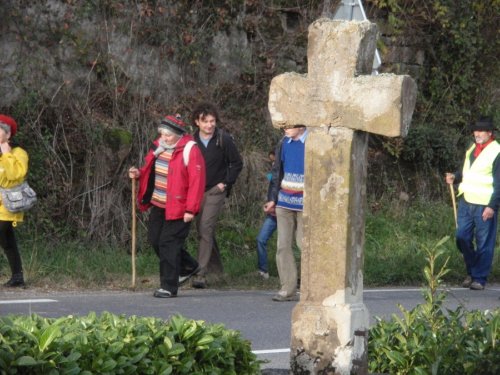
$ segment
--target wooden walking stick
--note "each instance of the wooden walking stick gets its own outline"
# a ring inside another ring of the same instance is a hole
[[[449,184],[452,201],[453,208],[454,214],[455,224],[456,228],[458,227],[457,218],[457,210],[456,206],[455,193],[454,189],[453,184]]]
[[[132,288],[135,288],[136,274],[136,267],[135,263],[136,251],[136,180],[134,177],[132,180],[132,224],[131,233],[132,237],[131,242],[131,252],[132,274],[132,285],[131,283]]]

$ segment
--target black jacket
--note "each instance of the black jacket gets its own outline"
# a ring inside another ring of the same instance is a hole
[[[283,141],[284,141],[286,137],[283,137],[278,143],[275,150],[275,161],[271,171],[272,177],[268,190],[268,194],[267,201],[272,201],[277,203],[279,190],[280,190],[281,184],[284,174],[283,163],[281,159]]]
[[[206,170],[206,184],[205,191],[209,190],[214,186],[221,182],[227,185],[226,190],[228,195],[243,167],[243,162],[241,157],[230,134],[220,128],[216,128],[214,135],[210,140],[206,148],[201,140],[199,134],[199,129],[195,132],[194,137],[205,160]]]

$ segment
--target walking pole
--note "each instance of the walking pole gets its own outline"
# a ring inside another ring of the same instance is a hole
[[[132,226],[131,230],[132,238],[131,242],[132,278],[132,288],[135,288],[136,274],[135,255],[136,257],[136,182],[135,178],[132,179]]]
[[[457,218],[457,210],[456,206],[455,193],[454,189],[453,184],[449,184],[452,201],[453,208],[454,214],[455,224],[456,228],[458,227]]]

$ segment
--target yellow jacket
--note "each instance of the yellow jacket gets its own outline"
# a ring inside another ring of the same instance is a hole
[[[0,154],[0,187],[5,188],[9,188],[18,185],[24,181],[28,171],[28,155],[25,150],[19,147],[13,147],[10,153]],[[6,210],[6,209],[1,203],[1,195],[0,197],[0,220],[3,221],[22,222],[24,215],[22,212],[16,213],[12,213]]]

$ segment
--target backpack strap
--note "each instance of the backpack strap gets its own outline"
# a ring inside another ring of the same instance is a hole
[[[222,150],[226,164],[229,164],[229,158],[227,153],[228,153],[224,140],[224,137],[228,136],[233,142],[234,145],[234,137],[228,132],[221,128],[217,128],[217,134],[216,145]]]
[[[217,131],[217,136],[216,145],[222,149],[225,152],[223,139],[224,135],[224,131],[222,128],[218,128]]]
[[[189,155],[192,148],[196,143],[195,141],[191,140],[186,143],[186,144],[183,151],[183,159],[185,167],[187,167],[189,162]]]

